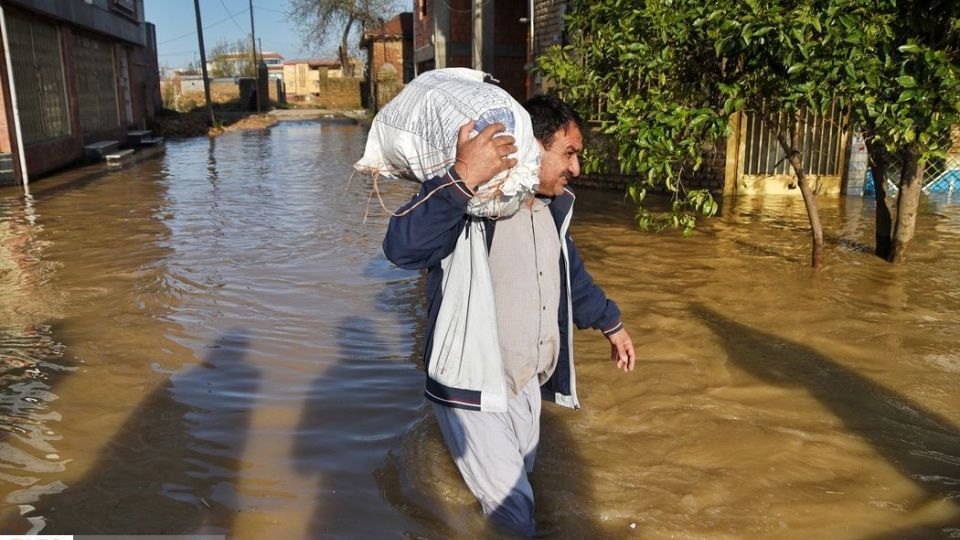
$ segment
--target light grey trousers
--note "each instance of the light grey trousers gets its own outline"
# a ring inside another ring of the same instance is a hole
[[[527,476],[532,470],[539,440],[541,397],[538,379],[534,377],[528,382],[517,396],[508,402],[508,410],[503,413],[480,412],[448,407],[432,403],[445,442],[468,487],[481,504],[484,513],[494,522],[520,534],[531,536],[535,533],[533,492]]]

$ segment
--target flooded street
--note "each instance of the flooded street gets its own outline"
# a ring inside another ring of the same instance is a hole
[[[388,217],[369,196],[369,181],[349,176],[367,138],[363,127],[333,122],[284,122],[271,129],[169,142],[157,156],[104,176],[83,168],[39,181],[29,191],[0,190],[0,533],[227,534],[239,538],[473,538],[489,534],[442,443],[421,397],[423,376],[419,362],[425,299],[420,275],[394,268],[379,250]],[[609,346],[598,332],[578,332],[576,346],[581,412],[545,406],[541,447],[533,478],[541,534],[550,538],[796,538],[871,539],[960,537],[960,203],[937,199],[924,205],[908,264],[895,268],[872,256],[873,201],[849,198],[820,200],[828,245],[824,272],[808,270],[809,236],[801,199],[725,200],[721,216],[700,223],[693,238],[638,233],[621,194],[580,190],[572,233],[593,276],[620,305],[638,351],[638,370],[627,376],[609,364]],[[407,182],[382,185],[387,206],[398,207],[415,186]]]

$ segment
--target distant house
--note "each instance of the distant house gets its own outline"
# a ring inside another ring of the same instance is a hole
[[[272,79],[278,79],[282,81],[284,69],[283,70],[284,57],[277,52],[264,51],[258,56],[267,67],[269,76]]]
[[[303,59],[301,60],[288,60],[283,63],[283,77],[287,99],[291,101],[311,101],[313,97],[319,97],[320,85],[320,78],[342,78],[342,71],[339,60],[321,59]]]
[[[243,52],[241,53],[231,53],[225,54],[216,61],[211,60],[207,62],[207,68],[209,72],[213,71],[217,61],[228,66],[232,66],[232,69],[228,69],[232,74],[223,76],[237,76],[241,75],[244,69],[252,59],[252,53]],[[267,66],[268,72],[270,78],[283,80],[283,71],[284,57],[279,53],[268,51],[262,51],[257,54],[258,60]]]
[[[366,78],[372,101],[370,105],[374,110],[378,110],[387,102],[408,82],[414,78],[413,45],[413,14],[409,12],[399,14],[375,29],[365,32],[359,45],[367,52],[367,67]]]
[[[83,1],[5,0],[0,9],[8,33],[2,36],[2,46],[8,50],[12,71],[8,72],[6,63],[0,62],[0,167],[0,177],[21,177],[47,172],[84,158],[84,144],[108,139],[124,143],[128,130],[145,128],[147,121],[161,105],[155,27],[144,20],[143,0],[87,0]]]
[[[291,60],[283,62],[283,81],[287,102],[311,102],[328,108],[343,109],[355,109],[361,107],[360,78],[344,77],[340,61],[336,59],[307,59],[303,60]],[[354,73],[358,72],[359,61],[352,59]]]

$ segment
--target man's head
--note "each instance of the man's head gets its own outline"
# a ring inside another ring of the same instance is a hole
[[[541,148],[540,182],[538,192],[543,195],[550,196],[560,195],[570,178],[578,176],[580,172],[579,155],[583,148],[583,121],[575,110],[554,95],[548,94],[535,96],[529,100],[524,105],[531,117],[534,134]]]

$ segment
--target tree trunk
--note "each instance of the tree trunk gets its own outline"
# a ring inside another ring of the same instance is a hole
[[[816,195],[808,182],[802,166],[801,154],[798,150],[799,142],[799,117],[796,117],[792,127],[785,128],[789,132],[784,134],[784,128],[776,120],[767,120],[767,125],[785,152],[794,171],[803,198],[811,229],[812,242],[811,265],[816,270],[821,270],[823,265],[824,238],[822,224],[820,220],[816,199]]]
[[[817,270],[822,269],[823,263],[824,238],[822,225],[820,221],[816,199],[816,195],[813,191],[808,182],[802,168],[802,164],[799,153],[794,151],[791,156],[790,163],[794,169],[803,198],[811,228],[812,242],[812,254],[811,259],[812,267]]]
[[[338,53],[342,72],[344,77],[354,77],[353,66],[349,61],[349,49],[348,40],[350,31],[355,20],[355,18],[351,16],[347,21],[342,36],[341,44]]]
[[[910,148],[904,154],[899,193],[897,204],[897,215],[892,240],[892,248],[887,259],[892,263],[897,264],[904,262],[907,248],[914,235],[925,163],[921,161],[918,153],[914,148]]]
[[[875,222],[875,255],[886,260],[890,257],[891,244],[892,220],[889,201],[887,195],[887,176],[889,164],[885,148],[881,142],[875,140],[872,135],[867,135],[865,139],[868,152],[870,169],[872,173],[876,197]]]

